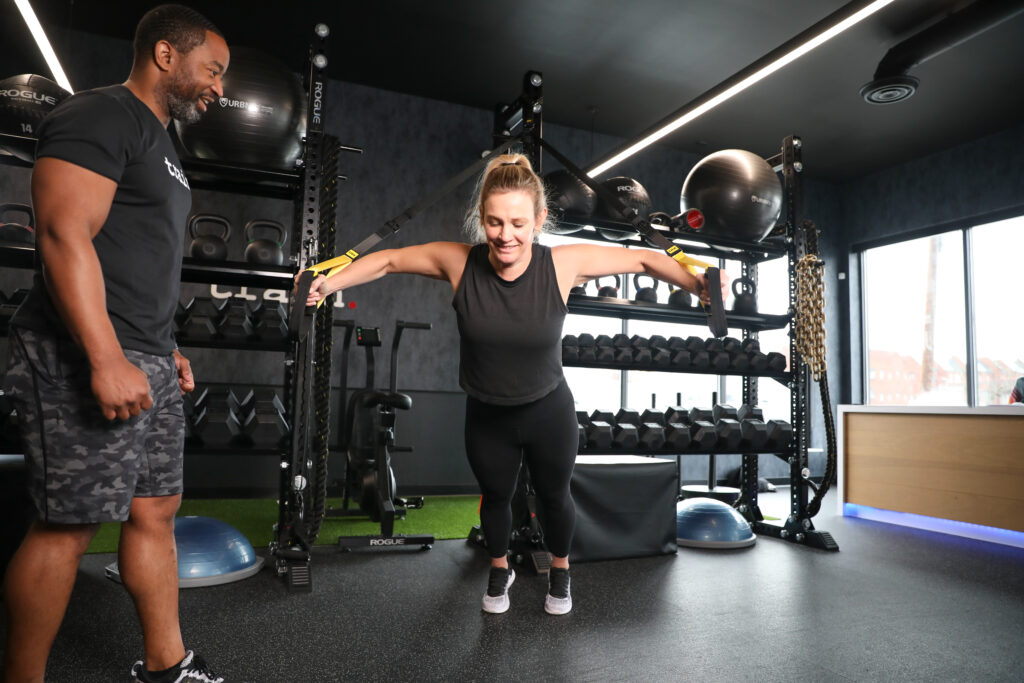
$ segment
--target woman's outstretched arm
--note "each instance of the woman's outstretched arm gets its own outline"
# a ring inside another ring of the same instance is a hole
[[[655,278],[675,285],[693,293],[707,304],[709,300],[705,275],[694,275],[673,259],[661,252],[648,249],[629,249],[621,247],[580,244],[576,245],[564,245],[553,248],[552,252],[562,294],[567,298],[570,287],[602,276],[629,273],[645,273]],[[723,271],[722,276],[723,301],[728,291],[728,279]]]
[[[332,293],[376,280],[388,274],[403,273],[420,275],[434,279],[446,280],[456,289],[461,278],[470,245],[454,242],[432,242],[425,244],[373,252],[356,260],[332,276],[318,275],[312,283],[306,305],[314,305]]]

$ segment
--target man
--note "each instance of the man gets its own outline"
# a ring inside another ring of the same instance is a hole
[[[173,314],[178,300],[185,226],[192,195],[167,131],[171,118],[194,122],[222,92],[221,77],[228,65],[229,51],[221,33],[201,14],[180,5],[164,5],[147,12],[136,28],[133,67],[126,83],[76,94],[54,109],[41,126],[32,183],[38,250],[43,266],[28,297],[11,321],[7,382],[22,422],[30,491],[39,515],[8,568],[5,584],[9,631],[4,664],[4,682],[43,681],[46,661],[69,601],[79,562],[101,521],[121,521],[118,568],[139,615],[146,656],[131,668],[136,681],[220,681],[193,652],[185,650],[179,626],[177,567],[173,519],[181,501],[184,424],[181,394],[195,387],[188,361],[177,352],[172,335]]]

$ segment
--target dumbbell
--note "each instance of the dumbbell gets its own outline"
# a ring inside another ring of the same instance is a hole
[[[767,451],[780,451],[789,447],[793,437],[793,428],[788,422],[773,419],[766,422],[766,428],[767,434],[764,446]]]
[[[750,366],[750,360],[748,352],[744,348],[743,342],[735,338],[729,337],[723,338],[723,348],[729,359],[729,363],[728,368],[734,372],[743,373],[749,370]]]
[[[617,333],[611,339],[611,345],[615,350],[614,362],[619,365],[628,365],[634,363],[634,351],[630,342],[630,337],[622,333]]]
[[[583,333],[578,336],[579,348],[579,360],[582,362],[595,362],[597,352],[595,339],[593,335],[588,333]]]
[[[702,372],[707,372],[711,370],[711,358],[709,352],[701,348],[699,349],[692,349],[689,351],[690,361],[690,367],[695,370]]]
[[[763,373],[768,367],[768,356],[758,350],[752,350],[747,353],[750,371],[754,373]]]
[[[602,417],[588,416],[584,411],[577,411],[577,415],[578,423],[584,426],[586,437],[586,446],[590,449],[610,449],[612,445],[612,423]]]
[[[610,364],[615,362],[617,354],[617,348],[612,343],[612,338],[608,335],[602,334],[597,336],[595,340],[596,348],[596,361]]]
[[[638,430],[635,425],[629,424],[618,424],[612,412],[596,410],[591,413],[591,422],[602,421],[611,426],[612,446],[621,449],[633,449],[637,447],[639,440]]]
[[[290,429],[285,416],[285,408],[276,390],[270,387],[251,389],[239,402],[239,415],[244,417],[240,419],[243,431],[253,445],[272,448],[284,445],[290,435]]]
[[[636,426],[639,446],[642,450],[656,450],[662,448],[665,442],[665,430],[663,424],[664,417],[662,414],[660,422],[642,420],[640,414],[636,411],[622,408],[616,414],[616,424],[622,425],[629,424]]]
[[[782,372],[786,370],[787,360],[783,354],[776,352],[769,352],[767,355],[767,366],[769,370],[776,372]]]
[[[760,451],[764,446],[768,438],[767,427],[763,420],[763,413],[759,407],[744,404],[737,410],[737,418],[740,422],[742,435],[740,449],[744,452],[753,452]]]
[[[649,345],[652,349],[668,349],[669,345],[668,341],[664,336],[655,334],[651,336],[648,341]]]
[[[634,365],[646,366],[652,363],[653,356],[651,347],[647,338],[635,334],[629,341],[633,354],[632,361]]]
[[[231,404],[237,404],[237,399],[228,388],[210,388],[205,394],[202,401],[194,403],[194,413],[190,422],[192,434],[205,446],[247,445],[249,441]]]
[[[742,425],[739,420],[737,409],[727,404],[715,404],[712,409],[712,415],[719,434],[718,447],[723,450],[731,450],[738,447],[742,440]]]
[[[211,316],[216,312],[209,297],[194,297],[179,310],[177,315],[180,319],[178,335],[180,339],[191,341],[202,341],[213,337],[219,334]]]
[[[265,341],[284,341],[288,336],[288,310],[284,302],[263,299],[258,302],[251,302],[249,306],[249,316],[256,331]]]
[[[668,422],[665,414],[648,408],[640,416],[641,423],[652,423],[660,425],[664,431],[664,446],[669,448],[676,452],[682,452],[688,450],[691,440],[689,425],[676,422]]]
[[[666,424],[677,424],[684,425],[688,428],[690,435],[689,451],[694,452],[706,452],[713,449],[718,438],[713,422],[705,420],[692,420],[687,409],[678,406],[666,409],[665,414]]]
[[[720,373],[729,369],[731,362],[730,355],[726,352],[721,340],[712,337],[704,340],[704,349],[707,353],[708,357],[708,364],[706,370],[712,370]]]
[[[227,299],[215,306],[216,314],[212,317],[219,337],[234,341],[241,341],[248,337],[251,325],[248,321],[248,317],[245,302]]]
[[[589,423],[589,418],[585,412],[581,411],[576,411],[578,427],[578,451],[586,450],[587,444],[586,424]]]
[[[721,406],[717,405],[710,410],[693,407],[690,412],[691,420],[709,421],[713,422],[717,438],[715,444],[715,450],[722,452],[732,452],[738,447],[742,434],[739,422],[727,415],[735,415],[735,410],[726,405]]]

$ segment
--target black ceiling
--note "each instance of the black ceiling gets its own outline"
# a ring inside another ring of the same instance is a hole
[[[841,0],[448,0],[240,2],[196,0],[190,4],[213,19],[233,44],[262,47],[301,69],[313,24],[323,21],[331,27],[329,75],[341,80],[489,109],[516,96],[526,70],[544,72],[544,120],[629,139],[845,5]],[[865,104],[858,93],[891,47],[972,3],[967,0],[896,0],[875,15],[668,137],[665,142],[701,155],[726,147],[749,149],[765,156],[775,153],[782,138],[794,132],[805,140],[804,160],[813,178],[847,180],[998,131],[1024,120],[1024,12],[909,70],[921,82],[917,94],[904,102],[883,106]],[[58,49],[66,27],[127,39],[142,12],[158,2],[114,0],[33,0]],[[5,0],[3,37],[13,46],[12,27],[19,22],[11,0]],[[12,73],[45,68],[23,66],[33,48],[21,48]]]

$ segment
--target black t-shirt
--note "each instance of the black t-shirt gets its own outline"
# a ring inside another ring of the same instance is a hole
[[[58,105],[40,125],[36,158],[53,157],[72,163],[115,181],[118,185],[107,220],[93,240],[105,282],[107,310],[122,348],[165,356],[174,349],[173,318],[179,296],[181,262],[186,222],[191,205],[191,191],[168,133],[150,109],[124,86],[118,85],[78,93]],[[41,275],[38,271],[31,291],[10,324],[62,336],[69,335],[48,294]]]
[[[549,247],[533,244],[531,261],[525,272],[513,281],[505,281],[498,276],[489,262],[487,244],[480,244],[470,250],[462,278],[453,299],[460,335],[460,386],[471,396],[486,403],[498,405],[520,405],[542,398],[556,388],[562,380],[561,347],[562,330],[567,308],[560,293]]]

